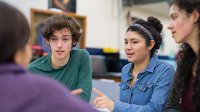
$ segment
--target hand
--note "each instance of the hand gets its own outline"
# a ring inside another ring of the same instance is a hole
[[[78,95],[82,93],[82,89],[80,88],[78,89],[76,89],[72,91],[71,92],[72,95]]]
[[[114,102],[105,95],[100,91],[98,89],[94,88],[93,90],[98,96],[94,99],[93,103],[97,108],[101,108],[102,110],[102,108],[106,108],[110,111],[113,111],[114,107]]]

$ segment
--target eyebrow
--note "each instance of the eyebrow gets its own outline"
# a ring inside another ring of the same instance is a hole
[[[64,35],[61,37],[70,37],[70,35]]]
[[[134,39],[130,39],[130,41],[137,40],[136,38],[132,38]],[[124,39],[124,41],[129,41],[126,39]]]
[[[60,37],[69,37],[71,35],[65,34],[67,35],[63,35]],[[57,37],[57,36],[53,34],[51,37]]]
[[[173,12],[173,13],[170,14],[169,17],[175,16],[177,14]]]

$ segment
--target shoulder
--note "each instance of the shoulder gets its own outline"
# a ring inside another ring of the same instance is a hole
[[[46,56],[44,56],[37,59],[28,65],[28,67],[29,69],[37,67],[48,61],[49,57],[48,55]]]
[[[130,63],[126,64],[122,69],[122,72],[129,71],[132,66],[132,63]]]
[[[152,57],[151,57],[150,61],[148,65],[148,70],[152,71],[150,72],[156,71],[154,72],[158,71],[162,71],[174,69],[172,65],[168,63],[163,60],[158,59],[158,56],[156,55]]]
[[[172,81],[175,74],[175,70],[173,66],[170,64],[161,60],[158,60],[157,65],[155,68],[154,72],[155,74],[159,74],[160,75],[156,75],[159,77],[166,81],[166,80],[171,81]],[[167,80],[170,79],[172,80]]]
[[[88,51],[84,49],[73,49],[71,50],[72,54],[79,55],[89,55]]]
[[[157,67],[161,69],[167,69],[174,70],[174,67],[170,64],[161,60],[158,60],[157,63]]]
[[[32,95],[36,97],[39,103],[42,99],[45,100],[49,100],[49,102],[53,102],[55,100],[61,100],[58,102],[65,102],[64,99],[67,100],[67,98],[70,94],[70,92],[61,84],[55,80],[51,79],[51,78],[31,73],[26,75],[22,78],[21,79],[22,85],[20,86],[26,85],[26,86],[23,91],[29,91],[27,92],[32,93]],[[51,98],[51,100],[49,99],[47,98]],[[39,99],[37,98],[41,98],[41,99]],[[47,101],[46,103],[48,103]]]
[[[24,84],[22,85],[27,86],[22,90],[28,92],[30,94],[31,92],[31,97],[34,97],[34,101],[30,102],[38,105],[41,104],[45,104],[45,105],[43,105],[39,108],[43,108],[43,106],[45,106],[46,111],[49,110],[52,112],[58,111],[63,112],[67,111],[65,110],[74,111],[84,109],[92,110],[91,107],[74,96],[72,96],[70,92],[64,86],[58,82],[52,79],[42,76],[30,74],[28,74],[22,79],[27,79],[22,81],[24,81]],[[76,104],[81,106],[78,108],[76,108]],[[58,108],[59,107],[61,108]]]
[[[88,51],[84,49],[72,49],[71,52],[72,59],[71,57],[72,61],[74,59],[82,59],[79,61],[84,60],[88,60],[90,56],[89,55]]]
[[[65,87],[61,84],[55,80],[52,79],[48,77],[35,74],[28,72],[28,74],[24,76],[23,81],[30,85],[31,86],[37,85],[38,86],[37,88],[33,88],[33,89],[37,89],[41,91],[44,91],[44,87],[45,88],[46,88],[45,90],[51,90],[49,89],[55,90],[59,90],[66,91]]]
[[[19,75],[15,78],[18,78],[18,81],[12,82],[16,84],[14,85],[23,89],[17,92],[19,92],[25,94],[32,94],[31,96],[35,97],[37,99],[34,101],[38,102],[42,101],[40,100],[43,99],[47,99],[51,101],[53,101],[47,98],[50,97],[52,97],[52,99],[56,98],[56,94],[63,97],[63,99],[67,99],[63,96],[69,93],[67,89],[61,84],[55,80],[51,79],[51,78],[35,74],[31,73],[27,71],[27,72],[22,75]],[[29,95],[25,97],[30,97]],[[42,98],[40,99],[38,98]]]

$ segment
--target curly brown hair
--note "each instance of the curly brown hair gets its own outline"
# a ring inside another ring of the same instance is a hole
[[[48,19],[44,25],[44,27],[41,32],[42,32],[43,36],[46,40],[49,40],[52,36],[54,32],[62,29],[65,28],[69,29],[71,31],[72,35],[73,46],[71,47],[75,47],[77,43],[78,43],[81,36],[81,28],[77,21],[72,17],[69,17],[65,15],[61,14],[56,14],[58,15],[54,15]]]
[[[181,98],[182,98],[184,94],[189,88],[189,84],[192,77],[193,71],[194,69],[196,74],[196,75],[193,82],[193,94],[192,98],[194,107],[196,112],[200,112],[200,41],[199,44],[198,52],[197,56],[189,44],[185,43],[182,44],[181,49],[181,53],[178,60],[177,61],[177,68],[176,75],[172,91],[169,99],[175,106],[181,110],[182,110],[181,106],[179,102]],[[170,6],[175,5],[182,10],[183,10],[187,13],[190,14],[195,10],[197,10],[200,14],[200,1],[198,0],[174,0],[170,2]],[[197,22],[198,26],[199,29],[200,27],[200,17]],[[200,40],[200,32],[199,34],[199,42]],[[194,64],[197,63],[197,64],[195,67]]]

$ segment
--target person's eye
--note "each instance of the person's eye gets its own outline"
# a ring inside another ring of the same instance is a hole
[[[124,44],[127,45],[129,43],[125,41]]]
[[[65,41],[69,40],[69,38],[63,38],[64,42]]]
[[[175,16],[172,16],[171,19],[174,20],[178,17]]]
[[[133,44],[139,43],[136,41],[132,41]]]
[[[59,39],[53,37],[54,38],[49,39],[52,41],[55,41]]]

